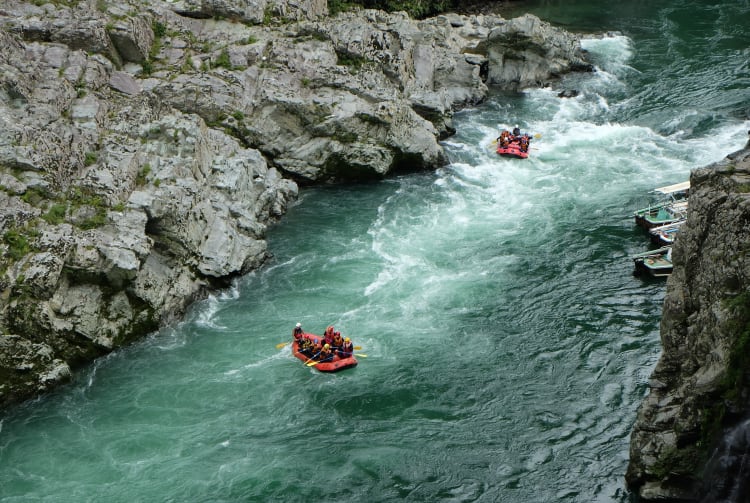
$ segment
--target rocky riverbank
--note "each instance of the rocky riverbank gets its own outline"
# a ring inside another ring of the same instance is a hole
[[[692,172],[687,222],[683,226],[673,248],[674,271],[668,281],[661,325],[662,354],[650,380],[650,393],[640,407],[631,437],[630,460],[626,478],[629,486],[639,494],[642,501],[746,501],[749,494],[746,463],[748,451],[746,418],[750,417],[750,382],[748,378],[750,339],[750,142],[745,148],[712,165]],[[727,434],[743,439],[745,443],[734,441],[733,449],[719,448]]]
[[[567,71],[591,70],[577,37],[530,16],[509,20],[493,15],[443,15],[417,22],[403,15],[362,9],[329,17],[326,2],[315,0],[246,3],[238,0],[199,2],[190,0],[137,2],[55,1],[30,3],[8,0],[0,8],[0,384],[0,408],[25,399],[64,383],[76,368],[180,317],[191,302],[235,277],[260,266],[268,256],[264,233],[297,197],[299,185],[378,179],[401,170],[433,169],[446,162],[439,140],[453,134],[452,112],[485,99],[490,87],[509,89],[546,84]]]

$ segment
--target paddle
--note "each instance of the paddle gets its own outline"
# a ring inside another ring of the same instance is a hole
[[[314,359],[319,356],[320,352],[318,352],[318,353],[314,355],[306,361],[303,363],[306,365],[311,366],[316,364],[320,362],[313,362]]]
[[[319,361],[309,361],[304,364],[308,366],[309,367],[311,367],[317,365],[318,363],[322,363]],[[356,354],[354,356],[362,357],[366,357],[369,355],[363,354]]]

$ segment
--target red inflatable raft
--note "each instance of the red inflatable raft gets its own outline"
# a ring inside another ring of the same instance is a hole
[[[332,361],[315,364],[313,367],[322,372],[335,372],[356,366],[358,362],[354,356],[346,358],[342,358],[335,354]],[[309,357],[299,351],[298,343],[294,341],[291,346],[292,354],[299,359],[306,363],[312,362]],[[303,333],[303,337],[313,340],[313,342],[323,339],[323,337],[318,335],[307,333]]]
[[[519,143],[514,141],[503,147],[498,142],[497,154],[504,156],[520,158],[524,159],[528,157],[528,151],[525,152],[521,150]]]

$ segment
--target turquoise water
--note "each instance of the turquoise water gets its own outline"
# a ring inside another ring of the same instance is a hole
[[[404,175],[375,184],[308,189],[268,238],[274,257],[267,266],[237,281],[233,287],[195,305],[183,322],[99,361],[79,374],[72,385],[11,411],[0,420],[0,498],[3,502],[158,501],[343,501],[628,502],[624,481],[630,429],[660,351],[658,331],[664,283],[633,278],[630,256],[648,248],[646,236],[635,227],[630,215],[654,187],[684,181],[692,169],[720,159],[747,141],[750,75],[747,2],[666,2],[656,8],[628,1],[607,15],[593,2],[528,2],[541,16],[577,30],[619,30],[621,34],[583,41],[598,66],[597,73],[572,76],[555,88],[494,95],[485,105],[456,114],[458,134],[445,143],[452,163],[437,172]],[[330,323],[361,347],[358,368],[325,375],[305,366],[276,344],[285,342],[296,322],[319,334]],[[527,161],[500,159],[488,147],[500,128],[516,125],[539,136]],[[557,99],[560,89],[578,89],[576,99]]]

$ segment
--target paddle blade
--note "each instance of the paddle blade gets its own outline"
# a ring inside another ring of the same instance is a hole
[[[284,342],[276,345],[276,348],[279,349],[283,348],[284,347],[290,343],[288,342]]]
[[[365,357],[365,358],[369,356],[366,354],[354,354],[354,356],[361,357]]]
[[[310,367],[314,366],[321,362],[317,361],[312,361],[306,364],[309,368]]]
[[[538,133],[534,135],[534,138],[538,139],[542,137],[543,136],[539,133]]]
[[[360,350],[363,348],[360,346],[354,346],[353,348],[356,350]]]

